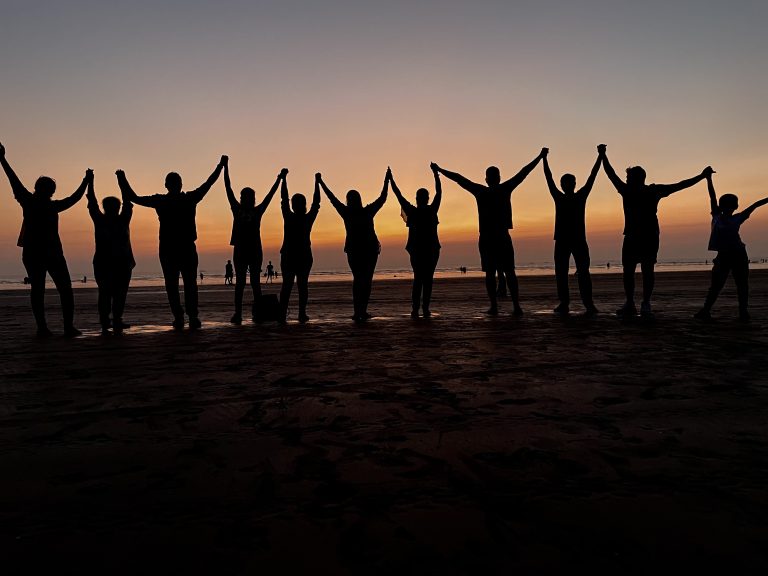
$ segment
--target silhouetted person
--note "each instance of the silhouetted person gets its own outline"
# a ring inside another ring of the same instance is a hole
[[[749,260],[745,245],[742,241],[739,233],[740,227],[751,215],[755,209],[768,203],[768,197],[754,203],[741,212],[735,213],[738,208],[738,197],[732,194],[723,194],[718,202],[710,173],[707,178],[712,218],[711,232],[708,249],[712,251],[717,251],[717,255],[713,261],[711,284],[703,308],[694,316],[699,319],[707,320],[711,319],[710,311],[725,283],[729,274],[732,273],[736,285],[739,309],[739,316],[742,321],[749,321],[748,302],[748,290]]]
[[[77,190],[70,196],[61,200],[51,200],[57,185],[51,177],[40,176],[35,183],[34,192],[30,193],[21,182],[7,161],[4,146],[0,143],[0,161],[10,183],[14,197],[23,209],[23,223],[18,245],[22,248],[22,258],[31,286],[31,304],[37,327],[37,336],[49,336],[51,333],[47,326],[44,307],[44,298],[46,274],[50,275],[59,293],[62,309],[65,335],[72,337],[82,334],[73,326],[74,310],[74,299],[71,280],[58,231],[59,214],[75,205],[84,195],[88,184],[93,178],[93,170],[87,170],[84,178]]]
[[[233,266],[231,260],[228,260],[225,266],[225,285],[233,285],[234,271]]]
[[[637,166],[626,168],[626,183],[619,178],[605,155],[605,146],[601,145],[604,170],[622,198],[625,221],[622,255],[623,279],[626,301],[616,314],[621,317],[630,317],[638,315],[634,299],[635,287],[635,270],[639,262],[643,277],[643,300],[641,304],[641,314],[646,317],[652,317],[651,300],[655,282],[654,268],[657,260],[660,230],[657,213],[659,201],[673,193],[689,188],[704,179],[713,170],[709,166],[699,175],[674,184],[645,184],[646,172],[642,167]]]
[[[288,305],[294,281],[298,284],[299,310],[298,319],[302,324],[309,320],[306,310],[308,299],[308,279],[313,262],[310,237],[312,228],[318,214],[320,206],[320,183],[321,175],[317,172],[315,179],[312,206],[308,212],[306,198],[303,194],[294,194],[289,201],[287,182],[284,178],[281,188],[281,208],[284,225],[284,236],[281,251],[281,268],[283,272],[280,297],[281,323],[286,321]]]
[[[196,249],[196,208],[216,181],[227,161],[227,156],[222,156],[221,160],[207,180],[198,188],[189,192],[182,192],[182,180],[179,174],[172,172],[166,176],[165,183],[167,194],[158,194],[140,197],[134,192],[122,170],[117,171],[118,181],[125,200],[147,207],[154,208],[159,218],[159,255],[170,307],[174,317],[173,326],[177,329],[183,329],[185,311],[181,304],[179,289],[179,274],[183,279],[186,310],[191,330],[202,327],[199,318],[197,276],[198,257]]]
[[[353,277],[353,301],[354,313],[352,318],[357,322],[363,322],[371,317],[367,310],[371,292],[373,276],[381,247],[374,228],[374,217],[384,204],[387,197],[387,179],[385,179],[381,194],[373,203],[363,206],[360,193],[356,190],[348,190],[346,197],[346,205],[336,198],[321,178],[320,185],[343,220],[346,232],[346,238],[344,248]]]
[[[406,250],[409,254],[414,276],[412,290],[412,318],[418,318],[420,306],[426,319],[431,316],[430,306],[434,275],[440,254],[440,246],[437,229],[439,223],[438,213],[442,197],[442,190],[440,178],[436,164],[431,164],[435,182],[435,198],[429,203],[429,191],[425,188],[419,188],[416,192],[416,206],[409,203],[403,196],[392,175],[391,170],[387,170],[387,179],[404,213],[408,234]]]
[[[202,286],[204,279],[204,273],[200,272],[199,276],[200,278],[200,283]]]
[[[555,242],[554,253],[555,270],[558,296],[560,303],[554,311],[558,315],[568,315],[570,300],[568,277],[571,254],[575,262],[580,294],[588,316],[595,316],[598,311],[594,305],[592,294],[592,283],[589,269],[590,265],[590,255],[586,237],[585,216],[586,204],[602,162],[605,147],[599,146],[597,159],[583,187],[576,191],[576,177],[571,174],[564,174],[560,180],[562,190],[557,187],[553,178],[546,154],[543,159],[543,167],[550,194],[554,201],[556,209],[554,238]]]
[[[511,194],[525,179],[546,153],[546,149],[542,149],[541,153],[531,162],[525,166],[513,177],[502,183],[499,168],[492,166],[486,169],[486,185],[476,183],[457,173],[451,172],[438,167],[439,172],[455,182],[473,195],[477,203],[479,224],[479,247],[482,269],[485,273],[486,290],[491,304],[487,314],[494,315],[498,314],[496,277],[496,272],[499,268],[504,272],[516,315],[523,315],[519,302],[518,285],[515,269],[514,249],[509,231],[513,226],[512,221]]]
[[[271,259],[268,263],[266,270],[266,274],[267,280],[268,283],[272,283],[274,278],[276,274],[275,273],[274,267],[271,261]]]
[[[95,252],[93,260],[94,274],[98,288],[98,310],[102,333],[108,334],[111,326],[117,334],[130,326],[123,322],[123,313],[130,281],[135,262],[132,251],[130,237],[130,223],[133,212],[132,203],[128,200],[124,200],[121,211],[121,200],[115,197],[107,197],[102,200],[103,213],[99,207],[92,180],[90,180],[87,192],[88,210],[94,225],[95,241]]]
[[[287,169],[283,169],[261,203],[256,206],[254,189],[249,187],[243,188],[240,193],[240,202],[236,199],[231,186],[228,163],[224,165],[224,179],[227,196],[233,215],[233,225],[230,243],[233,247],[233,257],[235,273],[235,312],[231,319],[232,323],[238,324],[242,323],[242,303],[246,280],[250,270],[250,282],[253,295],[252,318],[255,322],[259,317],[259,307],[261,294],[260,283],[260,272],[263,261],[263,252],[260,231],[262,218],[277,190],[281,180],[287,173]]]

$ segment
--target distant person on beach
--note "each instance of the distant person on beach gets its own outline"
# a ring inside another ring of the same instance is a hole
[[[93,180],[90,180],[87,191],[87,204],[89,213],[94,225],[95,243],[95,253],[93,259],[94,274],[98,288],[98,305],[99,319],[103,334],[108,334],[111,327],[117,334],[130,327],[123,320],[123,314],[132,273],[135,263],[130,240],[130,224],[133,212],[132,202],[123,199],[121,211],[121,200],[114,196],[105,197],[102,201],[103,212],[99,207],[95,193]]]
[[[357,322],[363,322],[371,318],[368,309],[374,273],[381,247],[374,226],[374,217],[383,206],[387,197],[387,180],[386,176],[381,194],[373,203],[363,206],[360,193],[356,190],[348,190],[346,197],[346,204],[342,203],[330,190],[321,177],[319,183],[332,204],[343,220],[346,232],[346,236],[344,248],[353,277],[353,305],[354,311],[352,319]]]
[[[225,285],[233,285],[234,273],[233,265],[231,260],[228,260],[225,266],[225,278],[224,276]]]
[[[201,271],[199,275],[200,279],[200,283],[202,286],[204,279],[204,273],[202,272]]]
[[[254,189],[249,187],[243,188],[240,193],[240,201],[237,200],[231,186],[228,163],[226,163],[224,169],[224,179],[227,196],[233,216],[233,223],[230,243],[233,247],[233,256],[235,275],[235,311],[230,321],[234,324],[242,324],[242,303],[246,281],[249,275],[253,295],[252,318],[256,322],[259,317],[259,307],[261,294],[260,281],[260,272],[263,261],[263,252],[260,231],[262,218],[273,198],[281,181],[288,172],[285,168],[279,173],[275,181],[261,203],[256,205],[256,194]]]
[[[412,307],[411,318],[419,318],[419,308],[421,307],[424,318],[429,318],[431,314],[430,307],[434,275],[440,254],[440,246],[437,229],[439,223],[438,214],[442,198],[442,188],[437,166],[434,162],[431,166],[435,182],[435,196],[430,204],[429,199],[429,191],[425,188],[419,188],[416,192],[416,205],[414,206],[404,198],[393,177],[390,169],[387,170],[386,178],[400,204],[408,229],[408,236],[406,250],[409,254],[414,276],[412,290]]]
[[[605,153],[605,148],[602,144],[602,149],[604,170],[622,198],[625,221],[622,255],[623,280],[626,299],[625,304],[615,312],[619,317],[630,318],[638,315],[634,299],[636,266],[640,264],[643,277],[643,297],[640,312],[643,317],[652,318],[651,299],[655,282],[655,274],[654,269],[657,259],[660,231],[657,212],[660,200],[674,193],[693,186],[713,172],[711,167],[705,168],[699,175],[674,184],[645,184],[646,172],[642,167],[634,166],[626,169],[626,182],[622,181],[615,172]]]
[[[283,179],[281,189],[281,209],[284,226],[283,242],[280,250],[281,256],[280,266],[283,272],[280,296],[280,322],[286,322],[288,306],[294,282],[297,284],[299,304],[298,319],[300,323],[306,323],[309,319],[306,311],[308,299],[308,279],[313,263],[313,257],[311,247],[311,231],[320,209],[320,187],[321,173],[316,173],[312,203],[308,211],[306,196],[298,193],[289,198],[286,178]]]
[[[695,319],[711,320],[711,309],[731,272],[736,285],[740,320],[749,321],[748,302],[748,290],[749,260],[745,245],[742,241],[739,233],[740,227],[751,215],[754,210],[768,203],[768,198],[764,198],[754,203],[739,213],[734,213],[738,208],[738,197],[732,194],[723,194],[718,203],[712,179],[711,173],[706,176],[712,217],[711,232],[708,249],[718,253],[713,262],[711,284],[703,308],[695,315]]]
[[[0,143],[0,161],[10,183],[14,197],[21,206],[23,213],[23,222],[18,244],[22,249],[22,258],[31,286],[31,304],[37,327],[37,336],[46,337],[52,335],[47,326],[44,305],[44,299],[46,274],[50,275],[59,293],[64,321],[64,332],[67,337],[74,337],[82,333],[74,327],[74,298],[71,279],[61,242],[58,228],[59,214],[75,205],[84,196],[88,184],[93,178],[93,170],[87,170],[81,183],[73,194],[61,200],[51,200],[56,188],[55,180],[43,175],[36,180],[33,194],[27,190],[7,161],[4,146]]]
[[[276,275],[273,264],[272,263],[270,259],[267,266],[265,275],[267,278],[267,283],[272,283],[274,278]]]
[[[543,159],[543,168],[550,193],[554,201],[556,210],[554,238],[555,242],[554,253],[555,271],[559,304],[554,310],[555,314],[563,316],[568,315],[570,310],[570,299],[568,277],[571,254],[575,262],[580,294],[588,316],[593,316],[599,313],[593,302],[590,270],[590,256],[586,235],[585,218],[586,204],[602,162],[605,148],[602,144],[598,149],[597,159],[584,185],[577,192],[575,175],[565,173],[560,180],[561,190],[556,186],[546,155]]]
[[[491,315],[498,315],[496,276],[497,269],[503,269],[514,308],[514,315],[521,316],[523,312],[519,302],[518,285],[515,269],[514,249],[509,231],[513,226],[512,221],[511,194],[525,179],[547,153],[547,149],[543,148],[539,155],[531,162],[522,168],[514,177],[502,182],[499,169],[494,165],[486,169],[485,185],[474,182],[457,173],[448,171],[438,167],[438,171],[458,184],[474,196],[477,204],[479,223],[479,247],[482,269],[485,273],[486,289],[491,305],[487,313]]]
[[[178,330],[183,329],[185,311],[181,304],[179,289],[179,274],[183,279],[186,310],[189,320],[189,329],[197,329],[202,326],[199,318],[197,276],[198,257],[196,247],[196,209],[218,178],[228,159],[227,156],[222,156],[214,171],[202,185],[193,191],[182,192],[182,177],[176,172],[168,173],[165,180],[166,194],[158,194],[147,196],[138,196],[131,187],[123,171],[117,170],[118,182],[122,191],[124,200],[155,209],[159,220],[159,255],[170,307],[174,318],[173,327]]]

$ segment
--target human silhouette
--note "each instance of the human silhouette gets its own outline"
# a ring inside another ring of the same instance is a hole
[[[231,260],[227,260],[225,267],[225,285],[233,285],[234,271],[233,266]]]
[[[270,259],[266,268],[266,273],[267,281],[268,283],[272,283],[275,276],[276,275],[273,264],[272,263]]]
[[[477,203],[479,224],[479,247],[482,269],[485,273],[486,290],[491,304],[487,314],[494,315],[498,314],[496,275],[498,269],[503,269],[514,308],[514,314],[519,316],[523,313],[519,303],[518,283],[515,271],[514,249],[509,231],[513,226],[512,221],[511,194],[525,179],[547,152],[545,147],[534,160],[522,168],[514,177],[502,182],[499,169],[493,165],[486,169],[486,185],[473,182],[460,174],[438,167],[438,171],[473,195]]]
[[[643,277],[643,298],[640,311],[643,317],[652,318],[651,299],[655,282],[655,274],[654,269],[657,259],[660,231],[657,212],[660,200],[674,193],[695,185],[712,172],[712,167],[707,167],[697,176],[672,184],[645,184],[646,172],[641,166],[634,166],[626,169],[626,183],[619,178],[610,163],[605,152],[605,145],[601,145],[600,149],[603,155],[603,166],[607,175],[622,198],[625,222],[622,252],[623,281],[626,299],[625,304],[615,312],[619,317],[628,318],[638,315],[634,299],[636,266],[640,264]]]
[[[385,203],[387,196],[387,177],[385,179],[380,196],[370,204],[363,206],[360,193],[356,190],[348,190],[346,197],[346,204],[342,203],[331,191],[321,177],[319,183],[329,200],[343,220],[346,232],[346,236],[344,248],[353,277],[353,321],[363,322],[371,318],[368,309],[374,273],[381,247],[374,228],[374,217]]]
[[[227,196],[233,215],[233,223],[230,243],[233,247],[233,256],[235,275],[235,312],[231,319],[231,323],[238,324],[242,323],[242,303],[246,280],[250,272],[250,282],[253,294],[252,319],[257,322],[259,315],[259,303],[261,295],[260,280],[260,272],[263,260],[263,252],[260,231],[262,218],[274,196],[281,181],[287,173],[287,169],[282,170],[261,203],[256,206],[254,189],[249,187],[243,188],[240,193],[240,201],[237,200],[231,186],[228,163],[224,165],[224,179]]]
[[[170,307],[174,318],[173,327],[178,330],[183,328],[185,311],[181,304],[179,289],[179,274],[183,279],[186,310],[189,320],[189,329],[197,329],[202,326],[199,318],[197,276],[198,257],[196,247],[196,209],[218,178],[228,158],[222,156],[214,171],[202,185],[193,191],[182,192],[182,177],[176,172],[168,173],[165,180],[166,194],[158,194],[147,196],[138,196],[131,187],[123,171],[117,170],[118,183],[125,199],[139,205],[155,209],[159,220],[159,255]]]
[[[202,272],[201,271],[199,275],[200,279],[200,284],[202,285],[204,281],[204,273]]]
[[[597,159],[584,185],[577,192],[575,175],[565,173],[560,180],[561,190],[556,186],[546,154],[543,159],[543,168],[550,193],[554,201],[556,210],[554,238],[555,242],[554,253],[555,270],[558,296],[560,303],[553,312],[558,315],[568,315],[570,310],[570,299],[568,277],[571,254],[575,262],[580,294],[588,316],[595,316],[598,311],[593,302],[590,270],[590,258],[586,235],[585,218],[586,204],[601,165],[605,149],[600,145]]]
[[[307,212],[306,197],[301,194],[295,194],[289,199],[287,182],[284,177],[281,188],[281,208],[284,226],[284,235],[281,250],[281,260],[280,265],[283,272],[280,296],[280,322],[286,322],[288,305],[294,281],[297,285],[299,300],[299,310],[298,319],[301,324],[309,320],[306,310],[308,299],[308,279],[313,262],[310,237],[313,225],[317,217],[320,206],[320,183],[321,175],[317,172],[315,179],[313,198],[311,208]]]
[[[10,183],[14,197],[21,206],[23,213],[23,222],[18,244],[22,249],[22,259],[31,287],[31,304],[37,327],[37,336],[46,337],[52,335],[47,325],[44,306],[44,299],[46,274],[50,275],[60,296],[64,323],[64,334],[71,338],[82,334],[74,326],[74,299],[71,279],[64,254],[58,228],[59,214],[75,205],[84,196],[88,183],[93,179],[93,170],[87,170],[81,183],[74,193],[62,200],[51,200],[56,188],[56,182],[50,177],[40,176],[34,184],[34,192],[30,193],[22,183],[6,159],[5,147],[0,143],[0,161]]]
[[[768,198],[764,198],[754,203],[741,212],[735,213],[738,208],[738,197],[732,194],[725,194],[720,197],[719,204],[716,196],[711,174],[707,174],[707,180],[712,219],[711,232],[708,249],[718,253],[713,262],[711,284],[703,308],[694,316],[699,319],[711,320],[711,310],[730,273],[732,273],[736,285],[740,319],[747,322],[750,318],[748,310],[748,290],[749,260],[745,245],[742,241],[739,233],[740,227],[758,207],[768,204]]]
[[[135,263],[131,247],[130,226],[133,210],[131,201],[123,199],[121,211],[121,200],[116,197],[107,197],[102,200],[103,212],[99,207],[95,192],[93,179],[90,180],[86,194],[88,210],[94,226],[95,242],[95,253],[93,259],[94,274],[98,288],[98,305],[99,319],[103,334],[108,334],[111,326],[116,334],[130,326],[123,322],[123,313],[132,273]]]
[[[418,318],[420,306],[425,318],[429,318],[431,314],[430,306],[434,275],[440,253],[440,246],[437,229],[439,223],[438,214],[442,198],[442,187],[436,164],[430,164],[435,180],[435,195],[433,201],[429,203],[429,191],[425,188],[419,188],[416,192],[416,206],[405,199],[395,181],[390,169],[388,169],[386,178],[402,209],[408,229],[408,236],[406,250],[409,254],[414,276],[412,290],[412,318]]]

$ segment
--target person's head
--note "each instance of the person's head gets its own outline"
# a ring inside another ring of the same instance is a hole
[[[291,196],[291,206],[294,213],[299,214],[306,214],[307,210],[306,203],[306,197],[302,194],[298,193]]]
[[[181,192],[182,188],[182,178],[177,172],[171,172],[166,175],[165,181],[165,187],[168,192],[172,194],[177,194]]]
[[[572,174],[566,173],[561,177],[560,182],[563,192],[567,194],[571,194],[575,192],[576,182],[576,177]]]
[[[47,198],[51,198],[55,192],[56,188],[56,182],[52,178],[45,176],[40,176],[36,181],[34,187],[34,194]]]
[[[227,264],[230,264],[231,266],[231,260],[227,260]]]
[[[360,194],[357,190],[349,190],[346,196],[346,202],[348,207],[353,208],[362,208],[362,200]]]
[[[628,185],[641,186],[645,184],[646,174],[645,170],[639,166],[634,166],[626,169],[626,182]]]
[[[241,190],[240,194],[240,198],[241,206],[245,208],[253,208],[255,205],[255,201],[256,195],[254,189],[246,187]]]
[[[490,186],[496,186],[500,184],[501,180],[500,171],[498,167],[494,166],[491,166],[486,169],[486,183]]]
[[[111,216],[115,216],[119,214],[120,209],[121,205],[121,201],[116,197],[111,196],[109,197],[105,197],[102,201],[102,206],[105,214]]]
[[[429,205],[429,191],[425,188],[419,188],[416,192],[416,203],[417,207],[421,207]]]
[[[733,194],[723,194],[719,200],[719,207],[722,213],[729,215],[733,214],[738,208],[738,197]]]

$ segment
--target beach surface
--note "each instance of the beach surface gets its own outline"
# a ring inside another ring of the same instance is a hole
[[[358,326],[351,321],[351,286],[345,281],[310,285],[309,323],[231,325],[233,288],[205,283],[200,289],[203,330],[174,332],[163,288],[132,289],[124,319],[135,326],[121,336],[99,336],[95,287],[75,291],[80,338],[36,340],[26,291],[0,291],[0,552],[8,574],[31,573],[43,566],[117,573],[145,572],[239,574],[488,574],[590,572],[618,574],[664,573],[677,569],[763,575],[768,567],[768,377],[768,270],[751,274],[751,324],[738,323],[734,285],[730,281],[713,312],[718,321],[704,324],[691,318],[703,302],[710,276],[701,272],[658,274],[654,321],[620,322],[612,313],[622,302],[621,275],[594,276],[598,318],[556,318],[554,277],[526,277],[519,280],[524,317],[510,317],[511,303],[501,300],[501,316],[489,317],[481,278],[444,279],[435,285],[432,320],[411,320],[409,280],[375,282],[369,322]],[[57,296],[49,290],[46,299],[51,330],[61,333]],[[577,287],[572,281],[573,308],[579,312]],[[263,288],[277,293],[278,283]]]

